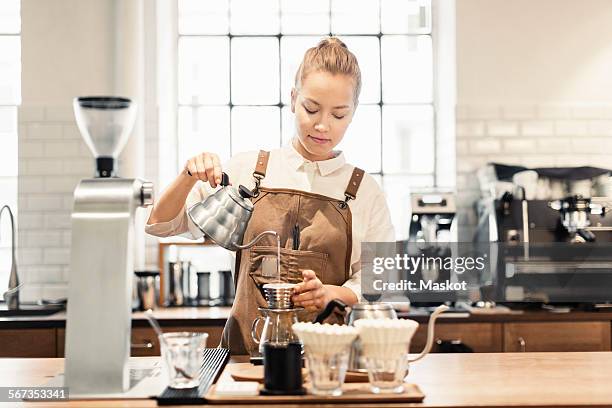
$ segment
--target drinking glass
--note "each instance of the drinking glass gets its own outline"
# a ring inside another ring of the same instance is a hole
[[[406,377],[408,368],[408,355],[404,352],[400,352],[392,355],[386,354],[377,354],[365,356],[365,360],[371,389],[373,393],[402,393],[404,390],[404,378]]]
[[[161,348],[162,363],[164,371],[166,371],[169,379],[168,387],[178,389],[193,388],[199,386],[199,372],[202,362],[202,351],[206,344],[208,334],[204,333],[182,332],[163,333],[159,340]]]
[[[344,382],[346,373],[348,366],[348,360],[350,352],[350,345],[339,350],[327,352],[319,350],[315,351],[307,346],[304,346],[308,362],[309,376],[312,387],[311,393],[315,395],[338,396],[342,394],[342,385]]]

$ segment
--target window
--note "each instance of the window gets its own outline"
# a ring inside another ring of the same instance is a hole
[[[17,181],[18,165],[17,108],[21,101],[21,54],[20,35],[21,25],[19,0],[3,0],[0,4],[0,207],[8,204],[16,217],[17,215]],[[11,252],[10,254],[11,236],[10,223],[8,219],[8,215],[5,211],[0,231],[0,294],[6,290],[10,268]]]
[[[395,203],[390,202],[394,220],[401,223],[408,204],[405,192],[409,188],[436,186],[436,110],[432,0],[313,0],[305,1],[283,0],[178,0],[178,161],[179,167],[197,151],[215,151],[224,160],[239,151],[277,148],[292,138],[294,127],[290,107],[290,92],[296,71],[306,49],[315,45],[323,36],[337,35],[359,59],[363,83],[359,107],[343,141],[338,148],[346,152],[347,160],[374,175],[387,191],[390,200],[394,189],[403,186],[404,194],[395,195]]]

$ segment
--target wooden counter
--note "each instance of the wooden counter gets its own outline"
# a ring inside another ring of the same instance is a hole
[[[610,371],[612,367],[612,352],[573,352],[569,353],[493,353],[471,354],[433,354],[412,365],[408,379],[419,386],[426,395],[424,402],[412,405],[426,407],[466,407],[470,406],[489,407],[589,407],[612,406],[612,387],[610,381]],[[0,386],[35,386],[44,383],[47,377],[63,371],[63,359],[0,359]],[[80,401],[53,403],[34,402],[26,405],[33,407],[156,407],[155,400],[107,401]],[[361,406],[395,406],[387,404],[365,404]]]

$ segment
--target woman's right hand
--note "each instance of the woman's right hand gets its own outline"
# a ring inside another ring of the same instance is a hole
[[[222,172],[220,161],[217,154],[208,152],[203,152],[191,158],[186,162],[184,170],[186,174],[205,182],[208,181],[214,189],[221,182]]]

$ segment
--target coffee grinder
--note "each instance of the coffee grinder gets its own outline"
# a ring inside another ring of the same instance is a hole
[[[153,201],[153,186],[151,182],[135,179],[125,179],[117,176],[117,158],[127,141],[136,119],[136,104],[129,99],[118,97],[78,97],[72,102],[78,127],[85,142],[96,159],[96,178],[81,180],[74,192],[74,205],[72,215],[72,236],[65,347],[65,377],[64,386],[69,387],[71,395],[86,395],[127,392],[130,383],[128,361],[130,354],[131,308],[134,261],[134,216],[137,208],[151,205]]]

